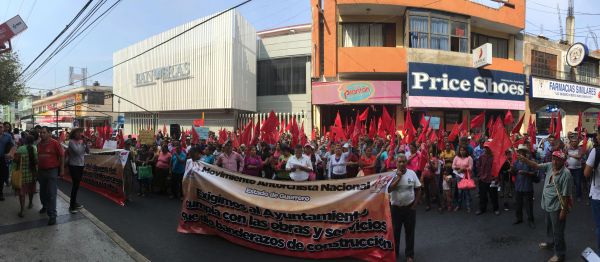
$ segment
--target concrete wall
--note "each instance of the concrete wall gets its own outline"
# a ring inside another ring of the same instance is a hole
[[[258,40],[257,48],[257,60],[265,60],[279,57],[300,56],[311,56],[311,36],[310,31],[306,33],[291,34],[279,36],[262,38]]]

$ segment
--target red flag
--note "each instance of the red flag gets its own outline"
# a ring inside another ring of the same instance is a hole
[[[533,119],[534,118],[530,116],[529,122],[529,126],[528,131],[530,142],[530,149],[533,153],[535,150],[536,135],[536,131],[535,122]]]
[[[381,117],[380,120],[383,121],[381,125],[384,130],[389,130],[389,125],[391,124],[392,120],[392,118],[388,112],[385,105],[384,107],[383,105],[383,112]]]
[[[186,132],[182,132],[181,135],[181,144],[183,149],[186,149],[187,147],[186,140],[187,136]]]
[[[314,127],[311,132],[311,141],[315,141],[316,137],[316,130]]]
[[[385,138],[386,136],[385,130],[383,122],[384,122],[382,118],[380,118],[378,122],[377,135],[377,136],[381,138]]]
[[[421,119],[420,122],[420,126],[423,127],[424,131],[427,128],[428,124],[428,122],[425,116],[425,114],[423,114]]]
[[[360,117],[361,117],[357,112],[357,117],[355,122],[354,125],[353,133],[352,133],[351,137],[353,145],[353,146],[357,146],[358,144],[359,137],[361,132],[361,122]]]
[[[436,141],[437,142],[439,138],[438,137],[437,133],[435,132],[431,132],[429,137],[429,141],[434,142],[432,141]]]
[[[551,117],[549,130],[549,134],[552,134],[553,136],[555,129],[554,125],[555,119],[555,114],[553,113],[552,112]]]
[[[377,131],[376,130],[376,120],[374,117],[372,120],[371,118],[370,125],[368,135],[372,140],[375,136]]]
[[[199,142],[199,135],[196,131],[196,130],[195,126],[192,126],[191,134],[192,136],[192,143],[194,144],[198,144]]]
[[[248,145],[255,145],[254,142],[254,141],[251,136],[252,136],[253,121],[252,119],[244,126],[243,131],[240,138],[240,142],[243,144]]]
[[[389,124],[388,129],[389,134],[396,134],[397,129],[396,128],[396,124],[395,119],[392,119],[391,123]]]
[[[263,136],[263,141],[271,145],[276,144],[277,140],[276,133],[278,132],[275,132],[280,123],[273,110],[269,114],[268,118],[265,120],[260,129],[261,130],[264,137]]]
[[[520,132],[520,130],[522,126],[525,115],[526,114],[523,114],[516,125],[514,127],[511,132],[513,134],[519,134]]]
[[[304,131],[304,121],[303,119],[301,126],[299,130],[300,134],[300,144],[304,146],[305,145],[306,145],[308,141],[307,142],[307,137]]]
[[[411,115],[410,110],[407,110],[405,120],[405,124],[404,126],[406,130],[405,134],[406,142],[410,142],[414,139],[416,135],[416,131],[412,122],[412,118]]]
[[[559,110],[556,120],[555,137],[555,138],[559,139],[561,137],[562,125],[562,119],[560,111]]]
[[[342,124],[341,118],[338,110],[337,115],[334,123],[334,127],[332,129],[333,137],[334,141],[339,141],[339,139],[344,140],[344,141],[347,140],[345,134]]]
[[[465,136],[467,131],[468,131],[467,128],[466,121],[462,121],[460,126],[459,127],[459,133],[461,136]]]
[[[504,125],[509,125],[513,123],[514,122],[514,118],[511,111],[509,110],[508,109],[504,119]]]
[[[250,134],[248,134],[248,139],[252,139],[251,140],[251,145],[256,145],[259,141],[260,134],[261,132],[260,125],[260,121],[257,121],[256,126],[252,121],[248,124],[251,125],[245,129],[249,129],[247,130],[253,129],[253,131],[252,138],[250,138]]]
[[[448,140],[449,142],[453,142],[457,137],[460,131],[460,129],[458,123],[455,122],[455,123],[449,135],[448,136]]]
[[[368,107],[358,116],[358,120],[361,121],[366,121],[368,117],[369,109],[369,107]]]
[[[226,130],[222,129],[221,128],[218,132],[218,143],[220,144],[224,144],[226,142],[227,138],[227,134]]]
[[[291,145],[293,149],[298,143],[299,141],[299,135],[298,126],[296,121],[296,117],[293,117],[292,122],[290,129],[291,129],[292,138]]]
[[[578,116],[578,122],[577,127],[578,137],[579,141],[582,137],[582,113],[583,112],[579,111]]]
[[[485,117],[485,111],[484,111],[472,119],[471,118],[470,127],[471,129],[479,127],[482,127],[484,123]]]
[[[511,142],[509,138],[506,133],[505,127],[499,124],[494,132],[494,136],[489,144],[490,149],[493,153],[492,176],[497,177],[501,168],[504,164],[506,160],[506,152],[511,146]]]

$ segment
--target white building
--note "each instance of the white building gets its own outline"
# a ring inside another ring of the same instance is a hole
[[[234,10],[208,21],[204,22],[208,17],[195,20],[149,38],[114,53],[112,64],[116,65],[143,52],[188,29],[196,27],[147,53],[114,68],[114,93],[133,103],[122,103],[115,110],[125,113],[125,134],[138,133],[138,129],[153,126],[162,129],[162,125],[180,124],[183,129],[190,129],[194,119],[199,119],[205,112],[205,125],[214,131],[222,127],[231,129],[236,127],[236,119],[240,113],[256,112],[256,31],[249,22]],[[145,110],[156,113],[157,121],[153,123],[152,118]]]
[[[312,127],[311,98],[311,24],[305,24],[265,30],[258,32],[257,59],[257,111],[263,119],[271,110],[279,114],[280,121],[287,122],[293,116],[297,117],[298,126],[303,119],[306,134],[310,134]]]

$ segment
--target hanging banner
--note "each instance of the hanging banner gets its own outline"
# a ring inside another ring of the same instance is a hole
[[[351,104],[355,103],[362,104],[401,104],[402,90],[402,81],[347,81],[343,82],[312,82],[312,103],[318,105]]]
[[[571,82],[548,79],[543,78],[531,77],[530,80],[530,87],[531,89],[530,96],[534,98],[540,98],[556,100],[569,101],[583,102],[599,104],[600,102],[600,88],[590,85],[582,84]]]
[[[202,163],[195,163],[184,175],[183,182],[184,200],[181,211],[178,232],[217,235],[237,244],[265,252],[294,257],[320,259],[329,258],[352,257],[369,261],[395,261],[393,233],[387,192],[387,186],[394,176],[393,172],[349,179],[304,182],[277,181],[238,174],[215,166]]]
[[[82,178],[80,185],[85,188],[101,195],[109,199],[122,206],[124,206],[125,199],[123,174],[124,166],[121,164],[120,155],[85,155],[85,165]],[[68,174],[68,169],[65,169],[66,175],[63,176],[63,179],[70,182],[72,181],[70,174]]]

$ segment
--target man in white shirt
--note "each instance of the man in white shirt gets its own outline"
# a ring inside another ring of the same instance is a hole
[[[290,157],[286,164],[286,170],[290,172],[290,178],[295,181],[304,181],[308,180],[309,176],[308,172],[312,172],[312,165],[311,161],[309,157],[303,154],[303,148],[300,144],[295,147],[295,154]]]
[[[349,151],[344,153],[340,144],[336,144],[335,149],[335,154],[329,156],[327,165],[328,167],[328,179],[342,179],[347,178],[346,174],[347,172],[346,168],[348,163],[347,159],[349,155]],[[350,148],[349,143],[345,143],[346,148]]]
[[[597,148],[592,149],[585,164],[584,175],[587,178],[591,177],[590,186],[590,191],[589,196],[591,199],[591,203],[593,218],[595,222],[596,226],[597,246],[597,252],[600,251],[600,160],[596,161],[598,146]],[[596,140],[600,140],[600,136],[596,136]]]
[[[397,155],[397,165],[396,176],[389,185],[388,190],[390,194],[392,220],[395,243],[395,250],[397,257],[399,253],[399,244],[401,236],[402,226],[404,226],[406,243],[405,254],[407,262],[412,262],[414,258],[414,239],[416,220],[416,206],[419,201],[421,184],[418,177],[414,171],[406,168],[407,158],[404,154]]]

